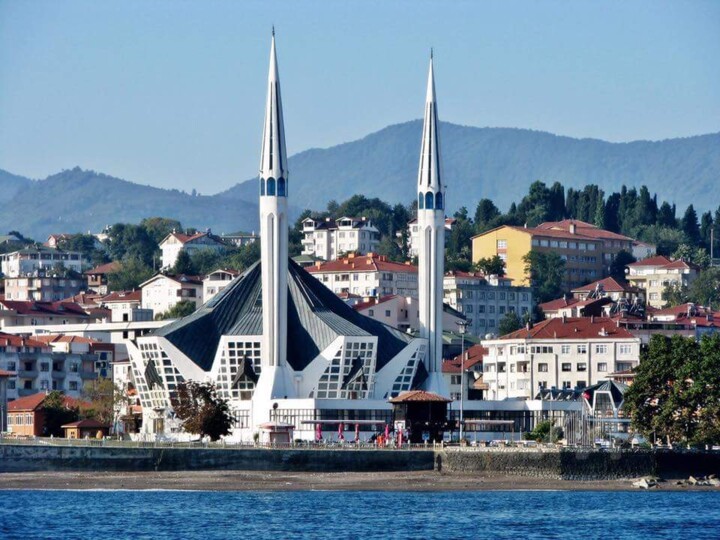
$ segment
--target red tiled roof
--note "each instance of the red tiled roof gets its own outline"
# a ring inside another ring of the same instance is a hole
[[[625,339],[634,338],[633,334],[624,328],[617,326],[616,321],[610,318],[602,317],[558,318],[548,319],[536,324],[529,329],[524,328],[501,337],[502,340],[515,339]]]
[[[650,257],[644,259],[627,265],[629,267],[634,267],[657,266],[664,266],[672,262],[671,260],[664,256],[659,255]]]
[[[485,276],[479,272],[472,272],[456,271],[452,270],[454,271],[449,271],[445,273],[445,277],[456,277],[469,279],[486,280]]]
[[[688,303],[675,306],[656,310],[652,314],[653,318],[671,316],[676,320],[696,320],[700,326],[706,326],[707,319],[709,318],[711,322],[716,321],[720,322],[720,312],[714,312],[709,308]]]
[[[25,347],[41,348],[45,346],[45,344],[39,341],[34,337],[26,337],[0,332],[0,346]]]
[[[15,373],[13,372],[8,371],[4,370],[0,370],[0,377],[7,377],[15,375]]]
[[[422,390],[411,390],[400,394],[400,395],[389,400],[390,403],[422,402],[443,402],[447,403],[452,401],[452,400],[431,392],[429,392]]]
[[[351,307],[357,311],[360,311],[369,308],[386,302],[398,297],[400,295],[388,295],[378,298],[372,298],[367,301],[363,302],[359,302]]]
[[[465,351],[465,359],[463,365],[465,371],[482,362],[485,355],[488,354],[488,349],[478,344],[479,345],[474,345]],[[460,354],[450,360],[443,361],[442,366],[442,373],[461,373],[460,362]]]
[[[593,292],[600,284],[605,292],[638,292],[637,288],[633,287],[626,282],[620,282],[612,277],[608,277],[583,286],[582,286],[572,290],[572,293],[589,292]]]
[[[579,220],[567,219],[562,221],[552,222],[547,222],[539,224],[535,229],[541,235],[540,231],[552,230],[565,232],[571,236],[584,236],[596,239],[606,239],[632,241],[632,239],[626,236],[602,229],[592,224]],[[569,233],[571,225],[575,225],[576,231],[574,235]]]
[[[133,291],[117,291],[113,292],[102,298],[102,303],[125,302],[140,302],[142,299],[142,290],[135,290]]]
[[[109,263],[103,264],[85,272],[86,275],[102,275],[110,273],[115,272],[121,268],[120,262],[114,261]]]
[[[43,334],[43,335],[34,336],[37,340],[49,345],[53,343],[84,343],[88,344],[95,343],[100,343],[99,341],[88,337],[59,334]]]
[[[69,315],[87,317],[88,313],[84,310],[77,303],[61,301],[53,302],[21,301],[2,300],[0,304],[9,310],[15,311],[20,315]]]
[[[417,267],[408,263],[400,263],[389,261],[383,256],[367,254],[367,255],[348,257],[332,261],[323,262],[319,262],[304,269],[310,273],[355,272],[374,272],[379,271],[396,272],[417,273]]]
[[[560,309],[565,308],[576,304],[580,301],[575,298],[560,298],[547,302],[543,303],[538,306],[541,310],[545,312],[552,311],[556,311]]]
[[[67,303],[75,303],[80,305],[84,305],[88,306],[93,305],[97,305],[99,299],[102,298],[102,294],[93,293],[89,293],[83,292],[64,299],[61,301]]]
[[[33,411],[39,407],[43,402],[47,395],[44,391],[38,393],[16,399],[8,403],[7,409],[9,412],[16,411]]]

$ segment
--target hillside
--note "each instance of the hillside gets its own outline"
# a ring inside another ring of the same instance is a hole
[[[121,222],[137,223],[145,217],[158,216],[178,219],[184,224],[201,229],[209,227],[219,233],[237,230],[255,230],[257,220],[257,204],[213,196],[193,196],[177,190],[166,190],[137,184],[102,174],[75,168],[51,176],[44,180],[35,181],[14,177],[22,186],[3,202],[4,210],[0,215],[0,231],[18,230],[38,240],[44,240],[48,234],[62,232],[99,232],[105,225]],[[1,175],[0,180],[0,192],[6,192],[6,179],[15,175]]]
[[[622,185],[635,186],[646,184],[650,190],[684,208],[691,203],[702,209],[716,209],[720,201],[717,185],[720,178],[720,133],[654,142],[611,143],[593,139],[577,139],[529,130],[501,128],[479,128],[442,123],[440,128],[448,208],[452,211],[463,205],[471,207],[482,197],[491,198],[503,210],[526,194],[528,185],[539,178],[549,184],[558,180],[567,187],[580,187],[594,182],[606,191],[618,190]],[[320,208],[330,199],[343,200],[356,193],[379,197],[389,202],[408,202],[414,198],[421,130],[420,120],[388,127],[359,140],[325,149],[311,149],[292,156],[289,161],[292,203],[302,208]],[[221,195],[247,200],[255,196],[256,188],[251,180],[232,188]]]

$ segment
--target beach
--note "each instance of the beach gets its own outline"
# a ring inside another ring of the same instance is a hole
[[[434,471],[366,473],[308,473],[252,471],[188,471],[186,472],[58,472],[0,473],[0,490],[191,490],[214,491],[379,491],[482,491],[503,490],[638,491],[630,479],[581,481],[542,479],[529,477],[488,474],[441,473]],[[652,489],[680,491],[720,490],[716,488],[703,486],[680,486],[669,480]]]

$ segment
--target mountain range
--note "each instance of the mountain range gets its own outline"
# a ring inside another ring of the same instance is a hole
[[[644,184],[661,199],[676,203],[681,212],[691,202],[699,210],[716,209],[720,203],[720,133],[656,141],[613,143],[595,139],[578,139],[537,131],[509,128],[481,128],[442,123],[440,129],[448,212],[466,205],[472,213],[479,198],[491,198],[503,211],[526,193],[530,183],[539,179],[549,184],[557,180],[567,187],[579,188],[594,182],[607,192],[619,190],[622,185],[638,187]],[[51,233],[96,230],[114,222],[137,222],[144,217],[161,216],[179,219],[184,225],[224,232],[257,229],[257,185],[255,179],[244,181],[223,192],[209,196],[195,196],[183,192],[141,185],[102,174],[76,168],[66,170],[42,180],[32,180],[0,170],[0,200],[5,208],[0,215],[0,232],[15,230],[39,238]],[[408,203],[414,199],[422,123],[417,120],[387,127],[358,140],[323,149],[310,149],[289,157],[289,194],[294,216],[303,208],[323,209],[330,199],[341,201],[357,193],[395,203]]]

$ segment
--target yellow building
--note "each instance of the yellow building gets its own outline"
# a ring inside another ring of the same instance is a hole
[[[496,255],[505,261],[506,276],[514,280],[514,285],[529,285],[529,276],[525,270],[524,256],[532,250],[540,252],[554,252],[562,257],[566,264],[565,281],[564,286],[569,290],[607,276],[610,264],[620,250],[632,251],[632,239],[619,234],[603,230],[591,224],[576,220],[564,220],[557,222],[545,222],[533,228],[510,226],[502,226],[475,236],[472,240],[472,254],[473,262]]]

